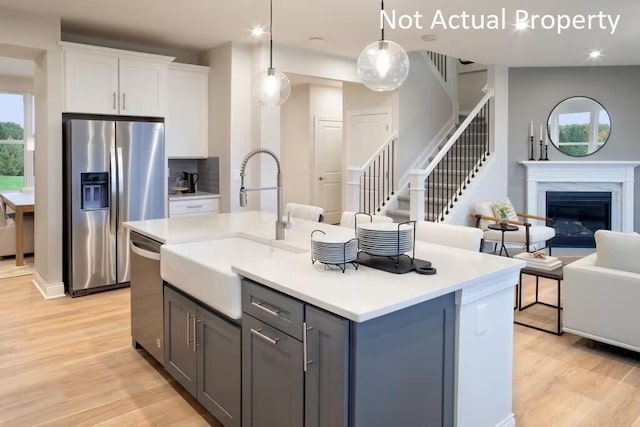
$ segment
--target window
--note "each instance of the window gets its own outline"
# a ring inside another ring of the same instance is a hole
[[[33,186],[34,164],[33,160],[34,156],[34,107],[33,96],[29,94],[0,93],[0,190],[17,190],[23,187]]]

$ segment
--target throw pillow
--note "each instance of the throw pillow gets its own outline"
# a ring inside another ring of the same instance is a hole
[[[476,214],[488,217],[493,217],[494,213],[492,209],[493,203],[492,201],[487,201],[481,202],[476,203],[475,208],[475,212]],[[494,222],[493,221],[481,219],[479,224],[479,228],[485,231],[488,230],[488,225]]]
[[[500,218],[501,216],[498,211],[497,205],[504,205],[507,210],[507,218],[510,220],[518,221],[518,217],[514,208],[509,198],[506,198],[501,200],[496,201],[493,205],[493,212],[495,217]]]

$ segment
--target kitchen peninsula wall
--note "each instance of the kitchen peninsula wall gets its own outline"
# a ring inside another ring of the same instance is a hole
[[[219,157],[209,157],[205,159],[168,159],[169,175],[169,182],[170,186],[181,172],[198,173],[199,177],[197,188],[200,191],[217,194],[220,194],[219,169]]]

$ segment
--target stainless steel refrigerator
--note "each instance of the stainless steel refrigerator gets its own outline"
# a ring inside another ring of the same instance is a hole
[[[64,221],[63,229],[64,241],[64,278],[66,291],[73,297],[90,293],[128,285],[130,274],[129,245],[129,234],[122,222],[166,217],[166,193],[164,135],[164,125],[161,119],[134,121],[130,118],[70,115],[63,115]]]

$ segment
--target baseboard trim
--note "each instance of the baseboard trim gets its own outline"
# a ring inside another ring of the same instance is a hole
[[[33,276],[32,282],[36,288],[40,291],[44,299],[51,299],[63,297],[65,296],[64,283],[60,282],[49,283],[36,271],[34,271]]]
[[[498,427],[515,427],[516,425],[516,421],[513,412],[510,416],[503,420],[495,426]]]

